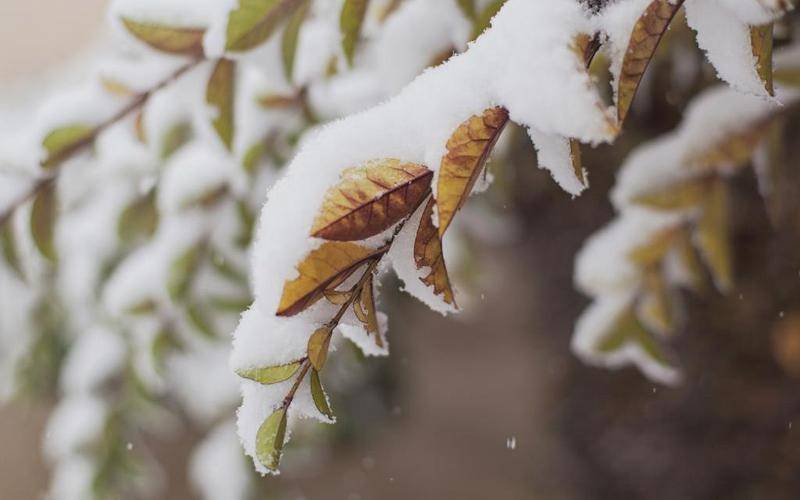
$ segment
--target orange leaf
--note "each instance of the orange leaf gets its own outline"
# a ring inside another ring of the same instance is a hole
[[[368,163],[362,166],[345,170],[342,174],[340,182],[327,192],[320,211],[315,220],[311,232],[312,236],[329,240],[344,241],[362,240],[380,233],[411,213],[428,194],[433,173],[424,166],[393,159],[385,159]]]
[[[770,96],[774,96],[773,73],[773,23],[751,27],[750,32],[752,52],[756,60],[756,70],[766,90]]]
[[[447,152],[442,159],[437,188],[437,200],[439,212],[439,234],[444,235],[455,214],[463,205],[469,195],[508,119],[508,111],[500,107],[486,109],[481,116],[473,116],[459,126],[447,142]]]
[[[631,34],[629,43],[624,57],[618,82],[617,97],[618,120],[621,124],[627,115],[644,73],[652,58],[663,35],[666,31],[676,13],[683,4],[682,0],[675,2],[668,0],[653,0],[637,21]]]
[[[359,300],[355,302],[353,306],[354,312],[360,321],[363,323],[367,333],[375,335],[377,347],[383,348],[383,342],[380,334],[376,311],[374,296],[373,279],[371,275],[362,288]]]
[[[432,220],[433,211],[436,201],[431,197],[424,209],[414,244],[414,259],[418,269],[429,268],[431,272],[424,278],[420,278],[423,283],[434,288],[434,294],[442,296],[445,302],[455,306],[454,296],[450,282],[442,250],[442,243],[440,234]]]
[[[353,243],[337,242],[329,242],[310,252],[297,267],[299,275],[295,280],[285,282],[277,313],[278,316],[292,316],[301,312],[323,297],[326,289],[342,281],[370,258],[380,255],[383,249],[374,250]]]

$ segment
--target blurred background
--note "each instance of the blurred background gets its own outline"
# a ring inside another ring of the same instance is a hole
[[[669,61],[661,61],[654,72],[646,105],[639,103],[618,144],[584,151],[593,187],[575,201],[558,189],[545,172],[534,168],[536,158],[525,134],[510,129],[507,157],[494,165],[504,173],[481,202],[510,228],[501,237],[475,238],[468,242],[471,266],[468,310],[458,318],[442,318],[403,294],[387,294],[392,357],[364,362],[367,375],[357,388],[332,396],[333,406],[342,409],[338,424],[310,447],[287,454],[285,472],[278,478],[261,479],[264,495],[297,499],[407,499],[411,498],[514,499],[724,498],[729,499],[791,499],[800,496],[800,201],[796,196],[789,225],[782,231],[772,230],[752,177],[736,177],[735,236],[737,287],[731,295],[685,296],[688,323],[673,344],[686,374],[684,383],[674,388],[653,385],[634,369],[610,371],[585,366],[569,352],[574,321],[589,302],[572,287],[573,257],[587,237],[614,217],[607,195],[618,167],[631,148],[676,126],[690,93],[674,93],[667,78]],[[0,91],[35,85],[95,42],[103,31],[104,1],[0,0]],[[0,406],[0,437],[5,451],[0,462],[0,497],[6,500],[38,498],[48,490],[48,470],[41,457],[42,432],[52,403],[22,400]],[[151,439],[150,446],[166,467],[167,487],[163,498],[197,498],[186,476],[185,461],[199,431],[186,421],[178,434]],[[800,148],[798,123],[790,125],[788,143]],[[695,90],[714,80],[709,70],[699,75]]]

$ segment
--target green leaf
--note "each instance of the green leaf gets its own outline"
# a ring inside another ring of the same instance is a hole
[[[122,18],[122,23],[131,34],[151,47],[160,51],[175,54],[184,55],[203,56],[203,44],[204,28],[190,28],[169,26],[155,23],[140,22],[127,18]]]
[[[465,16],[471,20],[475,20],[477,13],[474,0],[457,0],[458,7],[459,7]]]
[[[239,0],[238,7],[229,14],[226,35],[226,50],[235,51],[245,51],[259,46],[271,37],[278,25],[289,18],[301,5],[306,0]]]
[[[135,198],[122,212],[118,220],[118,233],[120,240],[126,243],[130,243],[149,238],[154,234],[158,226],[159,220],[159,214],[156,205],[156,194],[155,190],[151,190],[148,194]]]
[[[356,46],[359,40],[363,23],[368,6],[370,0],[345,0],[341,13],[340,20],[340,28],[342,36],[342,48],[349,64],[352,66]]]
[[[206,102],[217,109],[217,115],[212,121],[212,125],[223,143],[229,151],[232,147],[234,128],[234,109],[236,64],[233,60],[223,58],[218,61],[213,70],[209,79],[206,90]]]
[[[259,163],[266,153],[267,149],[266,144],[264,140],[260,140],[248,148],[242,160],[242,165],[244,169],[248,174],[252,175],[255,173]]]
[[[155,367],[158,372],[163,372],[167,354],[182,349],[182,345],[173,331],[170,328],[166,327],[160,330],[155,336],[151,345],[151,353],[153,357]]]
[[[476,17],[474,23],[473,38],[477,38],[481,34],[490,26],[491,20],[499,11],[504,4],[506,0],[494,0],[486,6]]]
[[[240,247],[245,248],[249,246],[252,240],[255,223],[255,216],[245,200],[239,200],[236,204],[238,218],[241,226],[240,234],[236,237],[236,242]]]
[[[181,205],[183,209],[196,208],[202,208],[206,209],[213,208],[227,196],[229,192],[229,188],[227,184],[223,184],[211,188],[185,201]]]
[[[665,365],[669,365],[667,358],[661,347],[652,336],[644,327],[638,319],[633,307],[626,307],[613,323],[608,333],[600,341],[596,347],[600,352],[607,353],[616,351],[628,343],[633,343],[638,344],[649,357],[661,364]]]
[[[211,306],[220,311],[239,314],[249,308],[253,301],[252,297],[247,296],[245,297],[211,297],[209,300]]]
[[[46,159],[42,163],[43,167],[49,169],[58,165],[70,157],[91,141],[94,136],[94,128],[85,124],[71,124],[56,128],[47,134],[43,140],[42,144],[47,153]]]
[[[19,258],[16,246],[16,240],[12,222],[9,220],[0,227],[0,248],[9,267],[22,281],[26,280]]]
[[[307,349],[308,353],[308,357],[313,367],[318,371],[322,370],[326,361],[331,337],[331,332],[328,328],[324,327],[316,330],[309,339]]]
[[[33,238],[36,246],[42,255],[52,262],[56,261],[56,253],[54,242],[55,225],[57,216],[57,204],[55,184],[49,181],[37,194],[34,200],[31,212],[30,225]]]
[[[267,385],[283,382],[291,378],[297,372],[301,365],[299,361],[291,363],[275,366],[257,368],[245,370],[237,370],[236,372],[239,376],[262,384]]]
[[[693,208],[700,204],[705,197],[708,189],[707,183],[704,179],[700,178],[680,182],[664,188],[637,196],[632,200],[634,203],[658,210],[677,210]]]
[[[304,0],[301,5],[289,20],[283,34],[281,47],[283,67],[286,80],[292,83],[293,79],[293,71],[295,58],[297,49],[297,45],[300,29],[306,17],[310,4],[310,0]]]
[[[205,313],[204,307],[197,303],[192,303],[186,306],[187,319],[193,327],[206,338],[215,338],[216,334],[209,318]]]
[[[166,160],[176,151],[190,140],[192,136],[192,129],[190,124],[185,122],[179,122],[169,128],[162,138],[161,151],[160,155],[162,160]]]
[[[248,279],[245,273],[235,267],[230,261],[222,252],[216,250],[212,252],[211,259],[212,267],[222,276],[226,278],[234,284],[246,286],[248,285]]]
[[[189,290],[192,279],[198,268],[205,252],[205,244],[201,242],[183,253],[172,263],[168,279],[167,288],[171,298],[176,301],[184,300]]]
[[[134,315],[147,315],[156,313],[158,310],[158,304],[152,299],[147,298],[129,307],[125,311],[126,313]]]
[[[310,385],[312,397],[316,407],[321,413],[330,419],[334,419],[334,415],[329,405],[327,397],[321,383],[318,371],[316,370],[312,370],[310,378]]]
[[[277,470],[280,460],[284,443],[287,423],[286,408],[279,408],[264,421],[257,432],[256,441],[256,455],[259,461],[266,467],[271,470]]]

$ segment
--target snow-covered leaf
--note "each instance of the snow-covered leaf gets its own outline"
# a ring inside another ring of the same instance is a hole
[[[773,53],[773,25],[772,23],[759,26],[751,27],[750,31],[752,52],[756,59],[756,69],[759,76],[764,85],[765,89],[770,96],[774,95],[772,54]]]
[[[383,342],[380,333],[380,329],[377,317],[374,295],[374,285],[371,273],[362,287],[359,298],[353,303],[353,310],[356,316],[363,325],[368,334],[374,334],[376,343],[379,348],[383,348]]]
[[[287,81],[292,82],[296,55],[300,30],[306,18],[310,5],[310,0],[304,0],[299,8],[292,14],[282,35],[281,46],[282,59],[284,74]]]
[[[718,179],[713,183],[703,204],[702,213],[698,221],[695,236],[695,241],[713,277],[717,287],[722,293],[730,290],[733,284],[732,255],[729,231],[729,197],[728,188],[724,180]]]
[[[321,209],[314,222],[311,232],[312,236],[329,240],[344,241],[362,240],[382,232],[412,212],[429,192],[433,173],[424,166],[392,159],[370,162],[360,167],[348,169],[342,173],[340,181],[326,193]]]
[[[278,468],[284,444],[287,422],[286,408],[279,408],[268,417],[261,425],[258,430],[256,438],[256,455],[259,461],[267,468],[274,471]]]
[[[202,260],[205,250],[205,245],[201,244],[197,244],[188,249],[171,263],[167,286],[170,297],[174,300],[179,301],[185,298],[189,290],[193,278]]]
[[[440,235],[444,235],[457,211],[461,208],[470,194],[495,144],[508,120],[508,111],[503,108],[497,107],[485,110],[481,116],[473,116],[459,126],[447,142],[447,151],[441,162],[437,187],[437,199]]]
[[[334,419],[334,415],[330,407],[327,396],[321,383],[320,377],[317,370],[312,370],[310,377],[310,387],[313,400],[316,407],[321,413],[330,419]]]
[[[151,190],[150,192],[142,196],[136,198],[124,209],[120,215],[117,228],[119,237],[123,242],[129,243],[148,238],[154,234],[158,226],[159,220],[159,214],[156,205],[156,190]]]
[[[692,179],[661,188],[635,197],[632,201],[637,204],[651,208],[661,210],[675,210],[692,208],[701,203],[705,196],[708,187],[706,180],[701,178],[697,179]]]
[[[439,232],[433,221],[433,210],[437,201],[431,197],[424,208],[414,243],[414,258],[417,269],[429,268],[429,274],[420,280],[433,289],[436,295],[440,295],[446,303],[455,306],[455,300],[443,253],[442,242]]]
[[[324,327],[316,330],[309,338],[307,349],[308,357],[311,364],[316,371],[322,370],[326,362],[331,338],[331,332],[329,328]]]
[[[318,248],[311,251],[297,267],[299,276],[295,279],[284,284],[279,306],[276,315],[281,316],[292,316],[299,313],[323,297],[325,289],[333,286],[347,277],[370,258],[377,254],[374,250],[350,242],[327,242]]]

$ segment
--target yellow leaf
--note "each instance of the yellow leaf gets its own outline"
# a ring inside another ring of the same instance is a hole
[[[140,22],[127,18],[122,18],[122,23],[131,34],[151,47],[160,51],[173,54],[199,56],[203,56],[203,44],[204,28],[189,28],[168,26],[154,23]]]
[[[228,150],[231,150],[234,130],[234,116],[235,82],[236,64],[233,60],[223,58],[218,60],[210,76],[206,89],[206,102],[217,109],[217,115],[211,122],[221,140]]]
[[[310,252],[297,267],[299,275],[295,280],[285,282],[277,313],[278,316],[292,316],[301,312],[324,296],[324,291],[334,283],[348,276],[368,260],[382,254],[382,250],[373,250],[353,243],[343,242],[328,242]]]
[[[364,284],[361,290],[359,300],[354,303],[354,311],[359,320],[363,323],[368,334],[374,334],[377,346],[383,349],[383,341],[380,334],[374,297],[374,284],[372,274]]]
[[[441,162],[437,188],[437,199],[439,218],[439,233],[443,236],[456,213],[463,205],[469,195],[505,125],[508,121],[508,112],[503,107],[488,108],[481,116],[473,116],[459,126],[447,142],[447,151]]]
[[[430,273],[420,280],[427,285],[434,288],[434,293],[441,296],[447,304],[456,305],[442,250],[442,243],[439,231],[433,222],[433,209],[436,203],[434,199],[430,198],[424,209],[417,232],[414,245],[414,258],[417,269],[428,268]]]
[[[331,338],[331,332],[329,328],[325,327],[316,330],[310,337],[307,346],[308,359],[315,370],[318,371],[322,370],[327,359],[328,352]]]
[[[348,302],[352,295],[352,291],[341,291],[329,289],[325,289],[323,293],[325,297],[331,304],[338,305],[342,305]]]
[[[684,181],[650,192],[637,196],[632,201],[635,203],[651,208],[661,210],[679,210],[692,208],[698,206],[705,198],[708,188],[707,180],[700,178]]]
[[[699,170],[710,170],[722,167],[738,168],[746,165],[750,162],[755,151],[768,132],[772,117],[759,121],[745,129],[735,133],[729,134],[706,150],[692,152],[685,160],[686,165]]]
[[[688,275],[689,281],[688,285],[690,289],[698,293],[703,293],[706,289],[706,285],[705,276],[702,263],[692,242],[691,237],[687,230],[682,230],[677,242],[677,248],[678,256],[683,267]]]
[[[642,323],[651,329],[663,335],[667,335],[673,332],[674,327],[673,308],[667,283],[659,269],[651,268],[646,272],[644,282],[644,288],[637,307],[637,315]]]
[[[290,18],[283,33],[281,47],[283,67],[286,80],[290,82],[293,80],[293,71],[299,33],[307,14],[310,4],[310,0],[304,0],[301,5]]]
[[[348,169],[343,172],[339,183],[328,191],[311,230],[312,236],[329,240],[346,241],[361,240],[379,234],[410,214],[428,194],[433,173],[423,166],[394,159],[386,159],[367,163],[360,167]]]
[[[281,407],[268,417],[258,429],[256,439],[256,455],[259,461],[267,468],[274,471],[278,468],[284,444],[287,421],[286,408]]]
[[[72,124],[57,128],[48,133],[43,140],[42,144],[47,153],[47,157],[42,163],[43,168],[52,168],[69,158],[93,140],[95,135],[95,129],[90,126],[83,124]]]
[[[271,37],[278,25],[291,17],[296,10],[301,7],[305,0],[239,0],[237,8],[230,12],[226,31],[226,49],[232,51],[245,51],[259,46]]]
[[[300,362],[293,362],[282,365],[235,371],[239,376],[262,384],[269,385],[285,381],[291,378],[297,372],[300,367]]]
[[[121,97],[130,97],[136,94],[136,92],[126,85],[119,81],[115,79],[107,77],[101,77],[100,82],[103,89],[113,95]]]
[[[635,264],[643,268],[651,267],[661,262],[665,255],[676,241],[679,231],[675,229],[667,229],[658,234],[649,242],[633,249],[628,255],[629,259]]]
[[[492,18],[496,15],[506,2],[506,0],[492,0],[479,12],[477,13],[473,23],[473,39],[479,36],[489,27]]]
[[[722,292],[727,292],[732,288],[733,279],[731,245],[729,231],[729,198],[728,189],[723,179],[716,179],[703,205],[703,211],[697,223],[695,234],[695,241],[701,254],[710,270],[717,288]]]
[[[617,117],[620,124],[625,120],[644,73],[672,19],[684,1],[662,0],[653,0],[642,14],[634,26],[623,60],[617,88]]]
[[[750,33],[752,53],[756,59],[756,70],[766,90],[770,96],[774,96],[773,73],[773,64],[772,60],[773,50],[773,24],[770,23],[765,25],[750,27]]]
[[[636,344],[652,359],[663,365],[669,365],[668,359],[662,347],[644,327],[638,319],[635,312],[632,307],[626,307],[613,322],[605,335],[601,338],[596,346],[597,350],[604,353],[609,353],[614,352],[622,348],[627,344],[631,343]]]
[[[473,20],[477,17],[477,12],[475,4],[475,0],[457,0],[457,4],[460,9],[465,16],[470,19]]]
[[[176,151],[190,140],[192,136],[192,129],[191,125],[185,122],[179,122],[169,128],[162,138],[160,156],[162,160],[166,160]]]
[[[360,37],[361,29],[369,2],[369,0],[345,0],[341,13],[340,20],[340,28],[342,36],[342,48],[349,64],[352,65],[356,46]]]
[[[33,202],[30,218],[30,225],[33,238],[36,246],[42,255],[51,261],[56,261],[56,252],[54,241],[55,226],[57,215],[57,208],[56,187],[53,182],[48,182],[37,194]]]

